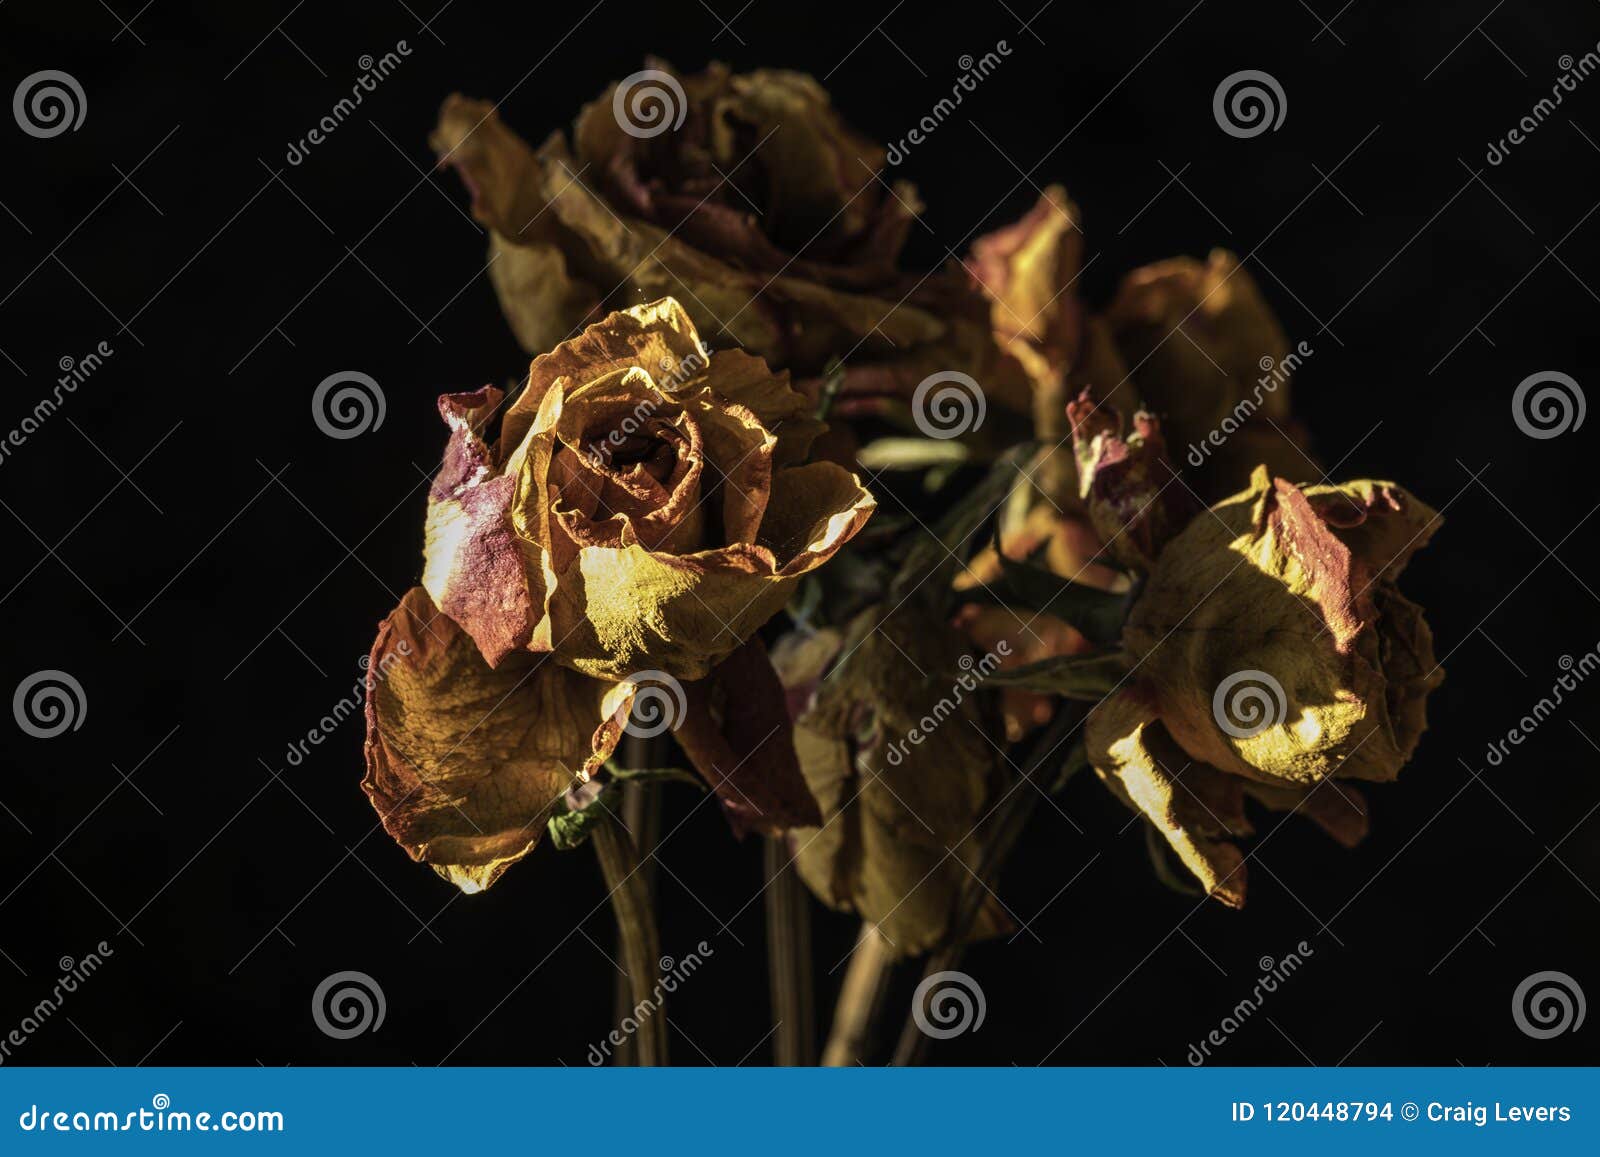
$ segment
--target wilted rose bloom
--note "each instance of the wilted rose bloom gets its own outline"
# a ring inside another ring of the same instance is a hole
[[[784,605],[800,577],[832,556],[868,519],[875,502],[852,473],[832,463],[803,463],[818,424],[807,401],[758,359],[734,350],[705,355],[694,326],[673,298],[614,314],[533,361],[522,393],[504,409],[498,439],[489,439],[485,425],[499,412],[500,392],[492,387],[440,399],[452,437],[430,494],[423,583],[438,606],[474,638],[491,666],[517,650],[553,651],[559,661],[598,678],[619,679],[645,669],[660,669],[680,679],[700,679]]]
[[[884,181],[885,150],[847,127],[812,77],[779,69],[736,75],[720,64],[689,76],[653,60],[650,69],[612,87],[580,111],[570,135],[557,132],[536,150],[503,124],[491,103],[455,95],[445,102],[432,143],[441,161],[458,169],[473,196],[472,212],[491,232],[491,276],[513,329],[528,352],[543,352],[613,302],[677,295],[708,338],[733,342],[802,379],[814,379],[835,356],[846,359],[845,410],[867,396],[905,396],[932,371],[959,370],[979,378],[987,390],[1023,392],[1019,373],[1007,362],[1008,381],[997,377],[1002,360],[987,332],[985,305],[955,269],[921,278],[899,271],[898,256],[921,205],[910,183]]]
[[[1167,435],[1173,460],[1184,468],[1188,484],[1209,501],[1246,484],[1255,465],[1266,464],[1275,476],[1297,479],[1318,478],[1321,472],[1306,451],[1306,431],[1291,417],[1290,380],[1311,347],[1305,341],[1293,348],[1252,276],[1231,252],[1215,249],[1204,262],[1182,256],[1136,269],[1125,277],[1105,315],[1144,407],[1158,414]]]
[[[962,887],[980,858],[980,823],[989,812],[999,780],[998,750],[977,696],[981,677],[964,637],[943,623],[921,619],[908,602],[897,613],[880,606],[863,611],[849,627],[786,637],[772,655],[796,711],[795,744],[806,780],[821,807],[822,827],[792,831],[800,875],[820,900],[875,923],[896,956],[915,955],[947,943]],[[1010,925],[999,905],[986,899],[970,938],[993,936]]]
[[[1410,557],[1428,541],[1440,522],[1433,510],[1393,483],[1369,481],[1298,487],[1257,468],[1247,489],[1201,513],[1163,547],[1125,626],[1123,642],[1136,663],[1130,682],[1092,712],[1086,726],[1087,753],[1102,778],[1151,821],[1210,893],[1234,907],[1245,900],[1245,863],[1232,839],[1252,832],[1243,807],[1246,795],[1277,811],[1300,811],[1348,846],[1363,837],[1368,826],[1360,795],[1339,780],[1392,781],[1414,751],[1425,726],[1425,698],[1442,680],[1421,610],[1401,595],[1395,583]]]
[[[820,819],[795,760],[782,688],[755,631],[785,603],[800,577],[826,560],[865,523],[875,503],[850,472],[832,463],[803,463],[820,425],[809,403],[758,359],[736,351],[707,355],[688,316],[670,299],[612,315],[534,361],[522,392],[500,414],[501,392],[492,387],[439,400],[451,436],[429,496],[423,587],[413,591],[380,629],[368,692],[368,793],[388,829],[406,849],[467,890],[483,889],[535,845],[560,795],[590,777],[612,752],[636,696],[657,688],[682,747],[711,785],[735,829],[774,833]]]
[[[1147,410],[1162,422],[1175,464],[1184,468],[1185,484],[1208,502],[1244,486],[1254,466],[1265,462],[1277,475],[1299,480],[1320,474],[1307,452],[1306,431],[1290,416],[1290,379],[1311,352],[1307,343],[1292,347],[1251,275],[1233,254],[1217,249],[1204,261],[1178,256],[1127,273],[1104,314],[1094,314],[1077,294],[1082,252],[1079,212],[1059,186],[1051,186],[1020,220],[976,240],[966,266],[992,303],[991,320],[997,341],[1026,367],[1033,391],[1036,435],[1050,443],[1065,437],[1060,414],[1065,402],[1088,388],[1092,402],[1130,414]],[[1073,464],[1062,454],[1037,472],[1040,487],[1058,503],[1072,491]]]

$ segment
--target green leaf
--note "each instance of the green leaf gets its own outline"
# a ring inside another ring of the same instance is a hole
[[[995,513],[1022,475],[1019,464],[1032,453],[1031,443],[1012,448],[993,465],[985,479],[951,509],[936,527],[913,530],[911,545],[889,591],[889,604],[894,606],[914,592],[926,592],[936,611],[942,614],[950,604],[952,582],[957,572],[975,552],[973,540],[976,533]]]
[[[597,825],[608,821],[613,814],[611,805],[616,802],[617,788],[609,784],[598,797],[581,810],[566,810],[548,819],[547,828],[553,845],[560,851],[571,851],[586,842]]]
[[[938,466],[947,466],[967,462],[971,457],[971,451],[958,441],[900,437],[884,437],[867,444],[857,452],[857,460],[862,467],[875,473],[890,470],[920,470]]]
[[[703,780],[691,771],[677,767],[635,768],[623,768],[608,764],[608,769],[613,778],[619,781],[654,782],[682,782],[704,789],[705,785]]]
[[[1059,794],[1076,774],[1090,766],[1084,741],[1081,737],[1073,743],[1056,775],[1055,781],[1048,786],[1049,793],[1053,795]]]
[[[597,796],[581,809],[570,809],[565,796],[557,802],[557,813],[547,821],[547,829],[553,844],[559,851],[568,851],[580,846],[588,840],[596,824],[603,822],[614,813],[619,802],[621,786],[624,782],[686,782],[705,790],[700,778],[687,770],[675,767],[628,769],[609,761],[595,781],[602,784]]]
[[[990,675],[985,684],[1060,695],[1069,699],[1100,700],[1116,688],[1132,668],[1133,658],[1127,651],[1114,650],[1087,656],[1059,656]]]
[[[816,417],[820,420],[827,421],[845,377],[845,367],[842,360],[835,357],[825,365],[822,375],[823,379],[820,391]]]
[[[1052,615],[1075,627],[1097,646],[1114,646],[1120,639],[1124,622],[1136,595],[1136,589],[1120,593],[1109,592],[1059,576],[1046,569],[1007,557],[997,549],[1002,572],[1000,580],[964,593],[963,597],[969,601],[986,601]]]

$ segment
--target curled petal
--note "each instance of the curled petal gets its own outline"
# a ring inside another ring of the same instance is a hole
[[[1120,414],[1107,405],[1095,403],[1089,388],[1067,406],[1077,462],[1080,496],[1086,501],[1093,526],[1113,557],[1134,570],[1149,571],[1165,545],[1196,514],[1198,505],[1167,459],[1159,423],[1153,415],[1142,411],[1134,415],[1132,432],[1124,438]]]
[[[615,750],[628,704],[613,686],[586,677],[542,657],[517,653],[492,670],[485,664],[474,641],[436,608],[421,587],[412,589],[381,626],[371,653],[367,679],[367,773],[362,785],[389,834],[411,855],[469,894],[487,888],[537,844],[555,804],[571,785],[588,777]]]
[[[530,646],[537,618],[534,608],[539,571],[531,565],[510,523],[509,511],[515,480],[499,473],[495,452],[483,439],[483,430],[504,397],[501,391],[489,385],[473,393],[442,396],[438,407],[451,431],[440,469],[429,492],[422,584],[435,604],[475,640],[489,666],[497,666],[507,655]]]
[[[1101,703],[1090,715],[1085,726],[1087,753],[1101,779],[1154,825],[1183,863],[1196,877],[1209,895],[1236,909],[1245,902],[1247,871],[1242,854],[1231,838],[1250,834],[1252,830],[1242,811],[1243,781],[1191,760],[1164,735],[1153,704],[1134,691],[1124,691]]]

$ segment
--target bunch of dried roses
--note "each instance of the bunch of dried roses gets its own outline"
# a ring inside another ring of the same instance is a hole
[[[1348,780],[1391,781],[1415,751],[1440,671],[1420,609],[1398,592],[1399,573],[1440,525],[1436,512],[1390,481],[1327,482],[1289,408],[1289,375],[1311,352],[1290,343],[1248,272],[1227,252],[1135,269],[1099,312],[1075,293],[1084,243],[1077,209],[1054,187],[1018,222],[977,240],[966,260],[920,276],[900,269],[900,251],[921,205],[911,185],[884,180],[884,150],[846,127],[812,78],[787,72],[677,74],[654,62],[677,108],[648,130],[631,121],[627,87],[614,86],[537,149],[515,136],[489,103],[451,96],[431,142],[471,191],[473,215],[490,230],[490,279],[532,366],[511,394],[491,386],[438,399],[449,437],[428,498],[422,580],[379,627],[368,678],[366,794],[404,850],[468,893],[486,889],[548,833],[563,848],[594,838],[634,949],[655,936],[631,841],[614,823],[619,789],[660,794],[612,758],[623,735],[671,734],[738,832],[769,836],[774,953],[809,953],[787,865],[824,904],[859,914],[865,925],[828,1058],[849,1061],[873,990],[892,959],[935,952],[934,965],[1010,923],[989,890],[1033,803],[1085,766],[1145,821],[1156,872],[1237,908],[1246,896],[1247,801],[1309,818],[1347,847],[1366,834],[1368,813]],[[996,419],[955,442],[926,423],[930,380],[971,382]],[[795,1016],[809,1020],[804,961],[773,961]],[[655,952],[631,950],[630,972],[652,968]],[[779,1056],[810,1060],[802,1033]]]

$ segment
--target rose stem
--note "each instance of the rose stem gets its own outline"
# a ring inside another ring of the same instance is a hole
[[[807,1066],[815,1064],[814,1000],[811,952],[811,917],[809,895],[792,864],[787,841],[780,837],[764,840],[765,906],[771,1008],[777,1024],[774,1036],[774,1060],[779,1066]]]
[[[640,860],[639,873],[644,879],[653,904],[656,893],[657,863],[652,854],[660,833],[662,801],[659,785],[643,782],[627,782],[622,787],[622,824],[631,837]],[[664,754],[660,737],[625,735],[622,755],[622,765],[633,769],[654,767],[661,763]],[[631,1014],[634,1005],[629,978],[621,973],[616,978],[614,1005],[616,1023]],[[615,1053],[616,1063],[621,1066],[634,1065],[633,1039],[629,1036]]]
[[[631,1002],[627,1013],[638,1022],[634,1054],[637,1065],[654,1066],[667,1064],[667,1021],[657,982],[660,954],[659,939],[647,885],[641,873],[633,844],[619,822],[613,816],[594,826],[592,838],[617,922],[619,943],[630,988]]]
[[[1085,705],[1074,702],[1062,702],[1050,724],[1030,744],[1022,777],[1016,782],[995,813],[984,842],[977,869],[963,880],[952,918],[947,946],[931,954],[925,967],[924,977],[958,968],[964,955],[968,936],[1004,864],[1017,843],[1045,788],[1033,782],[1047,765],[1063,763],[1068,752],[1066,739],[1086,715]],[[891,1063],[898,1067],[922,1064],[931,1038],[919,1028],[913,1016],[907,1016]]]
[[[887,985],[891,962],[887,943],[871,922],[864,922],[848,966],[835,1010],[832,1026],[821,1064],[831,1067],[847,1066],[861,1061]]]
[[[1033,385],[1034,437],[1043,448],[1043,457],[1033,473],[1037,488],[1058,508],[1069,508],[1079,500],[1073,490],[1075,471],[1073,447],[1067,439],[1066,406],[1069,399],[1064,369],[1052,369]]]

